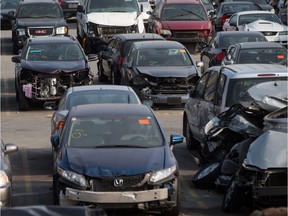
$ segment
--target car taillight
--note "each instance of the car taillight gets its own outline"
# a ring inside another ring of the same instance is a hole
[[[224,15],[224,17],[223,15],[220,19],[220,23],[224,23],[229,17]]]
[[[57,128],[58,129],[59,129],[63,127],[64,123],[64,121],[60,121],[59,123],[58,121]]]
[[[120,57],[117,63],[118,65],[122,65],[124,61],[125,57],[123,56],[121,57]]]
[[[60,7],[62,4],[62,0],[58,0]]]
[[[225,56],[225,52],[221,51],[223,52],[221,52],[217,54],[216,53],[215,59],[218,61],[222,61],[223,60]]]

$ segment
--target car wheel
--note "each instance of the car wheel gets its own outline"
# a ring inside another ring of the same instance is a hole
[[[59,205],[59,197],[60,191],[59,180],[57,176],[58,175],[53,175],[53,204],[55,205]]]
[[[181,204],[180,183],[179,179],[177,179],[177,184],[176,182],[177,187],[175,189],[176,192],[175,193],[176,205],[175,206],[168,210],[163,210],[162,213],[163,216],[176,216],[180,215],[181,211]]]
[[[240,186],[236,177],[235,175],[231,180],[229,184],[228,188],[225,194],[224,195],[222,203],[222,210],[225,212],[239,212],[240,209],[242,205],[244,197],[244,189]]]
[[[26,111],[30,109],[30,105],[29,100],[25,97],[23,93],[18,91],[18,105],[19,111]]]
[[[97,65],[98,69],[98,78],[100,82],[106,82],[108,79],[108,77],[104,75],[102,66],[98,61]]]
[[[215,181],[219,175],[220,173],[221,167],[221,163],[219,162],[214,162],[207,164],[197,171],[197,173],[193,176],[192,181],[196,188],[205,189],[214,189],[215,187]]]
[[[188,120],[186,120],[186,146],[188,150],[197,150],[199,148],[200,142],[194,138],[189,125]]]

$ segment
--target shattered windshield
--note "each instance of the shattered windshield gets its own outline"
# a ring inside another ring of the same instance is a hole
[[[263,101],[265,98],[265,96],[272,96],[278,98],[282,100],[288,100],[287,90],[288,86],[287,77],[265,77],[261,78],[257,78],[253,78],[233,79],[230,80],[228,88],[229,96],[227,96],[226,106],[229,107],[237,103],[247,104],[250,103],[254,103],[257,101]]]
[[[40,3],[23,4],[19,9],[17,16],[17,18],[59,18],[63,17],[62,15],[61,8],[56,4],[44,3],[40,2]]]
[[[138,12],[140,11],[139,6],[137,0],[100,0],[96,1],[94,0],[90,0],[88,3],[88,13],[95,12]]]
[[[136,148],[150,148],[162,146],[164,145],[163,138],[155,119],[149,116],[134,116],[116,117],[112,115],[99,117],[95,116],[91,117],[72,118],[72,122],[69,133],[68,146],[76,148],[115,148],[119,147]]]
[[[207,20],[207,17],[206,12],[204,8],[201,4],[168,4],[164,6],[162,14],[162,20],[171,20],[176,21],[187,20],[202,21]]]

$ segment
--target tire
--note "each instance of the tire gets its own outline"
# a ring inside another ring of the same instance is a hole
[[[179,179],[175,180],[177,181],[176,185],[177,185],[176,191],[177,189],[176,196],[176,200],[177,198],[176,203],[177,203],[176,206],[175,206],[168,210],[163,210],[161,215],[166,216],[179,216],[181,212],[181,198],[180,194],[181,196],[180,189],[180,183]]]
[[[224,195],[222,203],[222,211],[227,212],[235,213],[239,212],[240,209],[242,205],[244,197],[244,189],[240,186],[236,177],[235,175],[231,180],[229,184],[228,188],[225,194]]]
[[[192,132],[191,132],[189,124],[187,118],[186,120],[186,146],[188,150],[197,150],[199,148],[200,144],[200,142],[194,138]]]
[[[214,162],[207,164],[200,169],[199,169],[197,173],[193,176],[192,181],[196,188],[203,189],[215,189],[216,185],[215,186],[215,182],[217,178],[220,174],[221,167],[221,163],[219,162]]]
[[[98,80],[101,82],[106,82],[108,79],[108,77],[103,74],[103,69],[100,63],[98,62],[97,66],[98,68]]]
[[[18,105],[19,111],[28,111],[30,108],[30,103],[28,99],[27,99],[23,93],[18,91]]]
[[[59,198],[60,190],[59,181],[57,175],[53,175],[53,204],[55,205],[59,205]]]

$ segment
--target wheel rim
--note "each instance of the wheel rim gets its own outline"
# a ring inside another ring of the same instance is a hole
[[[197,179],[200,179],[206,176],[210,173],[214,171],[219,165],[219,163],[215,163],[213,164],[212,164],[206,168],[198,175]]]

